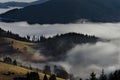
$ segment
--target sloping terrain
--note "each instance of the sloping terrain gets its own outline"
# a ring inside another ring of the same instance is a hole
[[[25,47],[26,48],[28,52],[32,53],[36,50],[31,47],[35,45],[35,44],[31,42],[26,42],[20,41],[13,39],[9,38],[5,38],[3,39],[7,42],[13,42],[13,46],[14,48],[18,48],[21,52],[24,52]]]
[[[0,48],[0,53],[10,54],[17,53],[26,53],[24,52],[30,53],[34,53],[35,51],[36,50],[32,47],[36,45],[34,43],[26,42],[21,41],[10,38],[1,38],[0,41],[1,39],[0,44],[1,47]]]
[[[102,0],[70,0],[49,0],[51,1],[47,1],[46,3],[34,5],[28,6],[22,9],[15,9],[7,12],[3,14],[1,14],[2,21],[8,22],[21,21],[26,21],[31,24],[37,23],[42,24],[46,24],[63,23],[72,23],[77,21],[81,19],[85,19],[89,20],[93,22],[119,22],[120,20],[120,12],[119,7],[120,1],[118,0],[106,0],[108,1]]]
[[[12,64],[8,64],[1,62],[0,63],[0,80],[13,80],[14,77],[21,77],[26,76],[24,75],[28,72],[31,72],[32,70],[25,68],[17,66],[11,65]],[[43,73],[39,72],[40,79],[43,79],[44,75]],[[9,72],[15,73],[12,75],[7,75],[8,71]],[[58,78],[56,79],[58,80],[62,80],[64,79]],[[48,77],[49,77],[49,76],[48,75]]]

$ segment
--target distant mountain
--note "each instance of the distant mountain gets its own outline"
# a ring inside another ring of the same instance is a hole
[[[13,2],[15,1],[10,2],[0,3],[0,8],[4,8],[15,7],[25,7],[31,5],[40,4],[45,2],[49,0],[37,0],[39,1],[29,2],[31,3],[25,2]]]
[[[4,3],[0,3],[0,8],[4,8],[15,7],[24,7],[28,5],[29,5],[29,3],[21,2],[8,2]]]
[[[120,5],[119,6],[120,2],[119,0],[50,0],[46,2],[46,3],[34,5],[28,6],[22,9],[16,9],[12,10],[0,15],[3,21],[9,22],[16,21],[26,21],[31,24],[37,23],[42,24],[46,24],[63,23],[68,23],[75,22],[81,19],[88,19],[89,21],[96,22],[119,22],[120,20],[120,9],[119,11]]]

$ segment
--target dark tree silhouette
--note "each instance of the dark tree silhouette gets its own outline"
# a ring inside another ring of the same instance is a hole
[[[82,80],[82,78],[78,79],[81,80]]]
[[[99,80],[107,80],[107,77],[104,72],[104,69],[103,69],[101,74]]]
[[[44,73],[50,75],[51,75],[51,69],[49,65],[45,65],[43,72]]]
[[[40,42],[44,42],[46,40],[45,36],[41,35],[43,36],[40,36]]]
[[[3,60],[3,62],[10,64],[12,64],[12,59],[9,57],[5,57]]]
[[[49,79],[50,80],[56,80],[56,75],[52,74]]]
[[[12,33],[11,31],[6,31],[0,28],[0,37],[5,37],[14,39],[22,41],[31,42],[30,40],[30,36],[27,36],[27,38],[25,37],[21,37],[20,35]]]
[[[48,78],[46,74],[45,73],[43,80],[48,80]]]
[[[39,74],[36,72],[29,72],[31,73],[27,73],[27,80],[40,80]]]
[[[30,36],[28,34],[27,36],[27,40],[30,40]]]
[[[96,75],[93,71],[90,75],[90,80],[97,80]]]
[[[43,38],[42,41],[41,40],[39,47],[40,45],[40,49],[42,45],[42,50],[40,51],[44,54],[43,55],[52,57],[53,60],[54,58],[54,61],[59,59],[63,59],[61,60],[65,59],[67,51],[68,51],[74,47],[75,45],[79,44],[92,43],[90,44],[95,43],[100,40],[100,39],[94,36],[92,36],[76,33],[65,33],[67,34],[62,34],[58,35],[48,38],[44,39],[44,37],[41,38]]]
[[[66,70],[62,67],[59,68],[59,67],[55,65],[54,68],[54,72],[56,75],[56,76],[61,78],[68,79],[69,75]]]
[[[13,65],[17,65],[17,61],[15,59],[13,62]]]

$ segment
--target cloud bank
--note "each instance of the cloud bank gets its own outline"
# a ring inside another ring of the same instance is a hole
[[[41,25],[37,24],[33,25],[30,25],[25,22],[8,23],[6,23],[0,22],[0,27],[6,30],[10,30],[15,33],[17,33],[23,36],[30,35],[39,35],[52,36],[58,34],[70,32],[76,32],[85,34],[94,35],[98,37],[110,39],[113,39],[120,38],[120,23],[87,23],[81,24],[83,23],[69,24],[55,24],[51,25],[49,24]]]
[[[21,36],[32,35],[39,35],[52,36],[58,34],[70,32],[74,32],[81,33],[85,34],[94,35],[98,37],[106,39],[110,39],[112,41],[106,42],[98,42],[95,44],[88,44],[78,45],[74,48],[71,50],[67,52],[67,57],[65,61],[63,62],[49,62],[51,63],[61,65],[66,68],[67,71],[76,75],[77,76],[84,78],[89,78],[89,72],[90,74],[93,70],[94,71],[98,74],[100,74],[101,70],[105,68],[105,72],[108,73],[117,69],[119,69],[120,63],[120,23],[87,23],[65,24],[55,24],[51,25],[49,24],[41,25],[37,24],[33,25],[30,25],[25,22],[11,23],[6,23],[0,22],[0,27],[6,30],[11,30],[12,32],[20,34]],[[38,57],[35,59],[39,60],[39,58],[43,58],[44,60],[44,57],[40,57],[38,53],[37,53],[32,57]]]
[[[120,43],[119,41],[117,45],[116,42],[117,41],[113,41],[109,42],[98,42],[95,44],[90,44],[78,45],[74,48],[68,52],[68,56],[66,60],[66,63],[64,64],[68,64],[70,67],[68,71],[71,73],[73,73],[77,76],[79,76],[84,78],[88,77],[86,78],[89,78],[89,74],[93,71],[97,73],[98,74],[100,74],[103,68],[104,70],[105,68],[105,72],[108,73],[117,69],[119,69],[120,63],[119,65],[120,61],[119,59],[120,57]]]

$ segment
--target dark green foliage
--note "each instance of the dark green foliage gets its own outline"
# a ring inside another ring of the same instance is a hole
[[[0,37],[5,37],[15,39],[17,40],[30,42],[30,36],[27,36],[27,39],[26,37],[22,37],[17,34],[15,34],[10,31],[4,31],[4,30],[0,28]]]
[[[57,35],[51,38],[50,36],[50,38],[46,38],[42,37],[42,40],[40,45],[39,45],[41,50],[43,54],[43,55],[55,57],[53,58],[51,58],[55,60],[62,59],[66,56],[66,52],[73,48],[75,45],[89,43],[95,43],[100,40],[98,39],[100,38],[94,37],[96,36],[92,36],[76,33],[67,33],[65,34]],[[42,50],[41,48],[42,45]]]
[[[40,42],[44,42],[46,40],[45,36],[40,36]]]
[[[30,36],[28,34],[27,36],[27,40],[30,40]]]
[[[54,72],[56,75],[56,76],[64,79],[68,79],[69,75],[69,73],[62,67],[60,67],[55,65],[54,68]]]
[[[90,80],[97,80],[96,75],[93,71],[90,75]]]
[[[120,80],[120,70],[116,70],[116,71],[112,73],[109,75],[109,79],[107,80]]]
[[[49,79],[50,80],[56,80],[56,75],[52,74]]]
[[[39,74],[36,72],[29,72],[31,73],[27,73],[27,80],[40,80]]]
[[[17,61],[15,59],[13,62],[13,65],[17,65]]]
[[[100,76],[99,80],[107,80],[107,76],[105,74],[103,69],[102,72]]]
[[[77,21],[78,20],[83,19],[87,19],[94,22],[119,22],[120,20],[120,14],[119,7],[120,1],[118,0],[86,0],[51,0],[43,4],[39,4],[28,6],[24,8],[20,9],[15,9],[7,12],[1,15],[3,21],[9,22],[20,21],[26,21],[31,24],[37,23],[42,24],[48,24],[63,23],[61,24],[68,23],[73,23]]]
[[[43,80],[48,80],[48,78],[46,74],[45,73]]]
[[[26,78],[22,77],[17,77],[13,78],[13,80],[28,80]]]
[[[12,59],[9,57],[5,57],[3,60],[3,62],[10,64],[12,64]]]
[[[49,65],[45,65],[43,72],[44,73],[50,75],[51,75],[51,69]]]
[[[14,65],[17,65],[17,61],[16,60],[12,60],[12,58],[10,57],[4,57],[3,60],[3,62]]]

